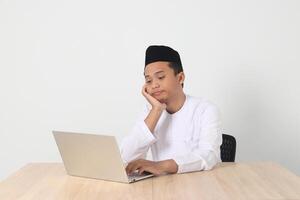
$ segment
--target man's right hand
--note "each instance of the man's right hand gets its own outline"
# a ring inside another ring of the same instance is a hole
[[[144,85],[142,91],[142,93],[143,95],[152,106],[152,108],[149,113],[145,120],[144,120],[146,124],[151,132],[152,133],[154,133],[154,130],[159,119],[164,109],[166,109],[166,104],[160,102],[149,94],[146,90],[146,85]]]
[[[165,109],[166,109],[166,104],[164,103],[159,102],[159,101],[149,94],[146,89],[146,85],[144,85],[142,91],[143,96],[144,96],[151,105],[152,107],[152,109],[162,111]]]

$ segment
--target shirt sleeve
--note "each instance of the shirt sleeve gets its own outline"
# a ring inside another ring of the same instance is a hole
[[[209,170],[213,168],[217,163],[221,161],[220,156],[220,146],[222,142],[222,138],[220,124],[220,117],[219,112],[216,106],[212,104],[208,105],[203,112],[199,112],[197,117],[194,131],[193,135],[197,135],[195,141],[191,141],[191,146],[190,151],[185,155],[178,155],[173,158],[178,166],[178,173],[183,173],[187,172],[205,170]]]
[[[149,129],[144,120],[148,114],[149,110],[146,105],[145,108],[136,121],[132,129],[129,134],[125,137],[121,143],[121,145],[120,149],[122,158],[124,163],[128,163],[134,160],[144,158],[145,160],[148,151],[151,145],[157,141],[157,140]]]

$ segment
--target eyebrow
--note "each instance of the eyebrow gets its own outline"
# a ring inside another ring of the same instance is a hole
[[[165,72],[162,70],[155,72],[154,75],[160,73]],[[144,73],[145,78],[149,77],[149,75],[145,75]]]

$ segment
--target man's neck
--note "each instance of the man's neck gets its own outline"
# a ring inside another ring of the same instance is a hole
[[[167,102],[167,106],[166,110],[169,114],[173,114],[180,110],[184,104],[186,99],[186,95],[182,92],[177,96],[175,97],[177,98],[172,99],[168,104]]]

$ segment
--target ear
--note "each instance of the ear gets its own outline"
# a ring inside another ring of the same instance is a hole
[[[181,84],[183,84],[185,79],[185,75],[184,72],[181,72],[177,74],[178,80],[180,83]]]

